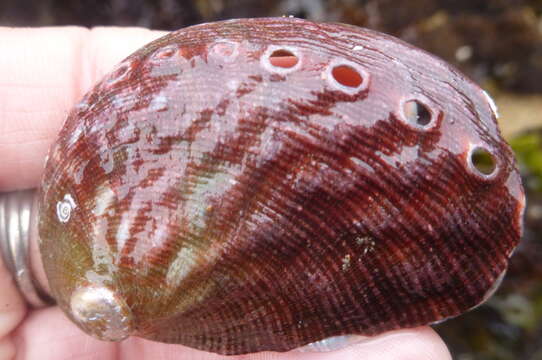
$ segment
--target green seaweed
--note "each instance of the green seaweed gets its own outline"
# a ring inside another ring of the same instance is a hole
[[[520,166],[521,170],[527,172],[530,176],[529,183],[524,185],[537,192],[542,192],[542,133],[537,131],[533,131],[518,136],[510,140],[510,144],[515,153]]]

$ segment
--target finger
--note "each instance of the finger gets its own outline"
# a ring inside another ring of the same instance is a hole
[[[339,360],[361,359],[368,360],[405,360],[409,359],[424,360],[451,360],[451,356],[446,346],[437,334],[430,327],[422,327],[414,329],[408,329],[389,332],[375,337],[367,338],[360,342],[342,349],[328,352],[302,352],[292,351],[283,353],[273,352],[265,352],[236,356],[223,356],[204,352],[177,345],[167,345],[136,338],[132,338],[121,344],[120,359],[146,359],[150,358],[164,360],[182,359],[221,360]]]
[[[24,29],[0,28],[0,75],[0,160],[0,191],[4,191],[37,186],[47,151],[69,110],[88,89],[117,63],[142,45],[165,33],[136,28],[97,28],[92,30],[76,27],[55,27],[57,28]]]
[[[235,356],[224,356],[188,348],[184,346],[158,343],[138,338],[131,338],[121,343],[102,342],[86,335],[67,319],[58,308],[51,308],[33,312],[15,334],[15,342],[18,352],[18,359],[62,360],[91,357],[106,360],[134,360],[145,359],[168,360],[178,359],[203,360],[346,360],[353,359],[376,360],[401,360],[405,359],[428,360],[451,360],[450,355],[445,345],[432,329],[425,327],[395,331],[369,338],[340,350],[329,352],[298,352],[294,351],[285,353],[265,352]]]
[[[26,312],[26,307],[20,295],[12,277],[3,263],[2,257],[0,255],[0,340],[0,359],[11,359],[13,356],[14,348],[10,338],[8,336],[18,325],[22,320]]]
[[[85,359],[117,360],[117,344],[98,340],[86,335],[73,324],[63,315],[58,307],[52,307],[31,312],[27,318],[16,331],[13,336],[18,360],[62,360]]]
[[[23,319],[26,312],[25,306],[12,283],[6,285],[5,276],[0,276],[0,288],[2,292],[0,296],[0,359],[12,359],[15,353],[15,348],[11,338],[9,335],[19,324]],[[1,272],[4,269],[0,269]]]

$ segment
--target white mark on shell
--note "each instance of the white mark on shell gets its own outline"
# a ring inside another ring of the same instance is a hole
[[[153,61],[158,61],[170,58],[174,56],[178,51],[178,47],[173,45],[171,45],[156,50],[155,53],[152,54],[151,59]]]
[[[371,173],[373,173],[375,172],[374,168],[364,161],[356,157],[353,156],[349,158],[351,161],[360,167],[366,170]]]
[[[229,90],[234,91],[239,87],[239,81],[232,79],[227,82],[226,85]]]
[[[484,295],[483,300],[480,302],[483,303],[489,299],[496,292],[500,286],[506,274],[506,268],[505,270],[501,272],[501,273],[494,282],[492,286],[488,289]]]
[[[163,111],[168,109],[168,99],[165,95],[159,94],[155,96],[154,96],[149,105],[149,110],[154,112]]]
[[[344,256],[342,260],[342,269],[343,271],[347,271],[350,267],[351,263],[351,255],[348,254]]]
[[[109,76],[107,83],[108,85],[112,85],[126,78],[128,74],[129,74],[132,67],[132,63],[128,62],[126,62],[118,65]]]
[[[107,153],[102,158],[100,162],[100,165],[106,174],[110,174],[114,169],[115,162],[114,161],[114,155]]]
[[[131,331],[131,312],[125,301],[117,294],[107,287],[103,286],[90,285],[78,288],[72,294],[70,300],[70,306],[71,312],[75,320],[80,323],[83,328],[99,338],[104,340],[115,341],[121,340],[129,336]]]
[[[496,118],[497,119],[499,119],[498,107],[497,106],[493,99],[486,91],[482,90],[483,93],[490,106],[490,107]]]
[[[86,101],[82,101],[78,103],[74,106],[74,108],[75,110],[81,113],[86,111],[88,110],[90,106],[89,105]]]
[[[44,170],[48,162],[49,158],[49,155],[50,157],[49,153],[47,153],[44,159],[43,166]]]
[[[166,282],[169,286],[174,288],[178,287],[181,282],[195,265],[195,257],[193,249],[187,247],[183,247],[178,253],[175,259],[169,267],[166,277]]]
[[[84,130],[85,132],[84,126],[80,125],[79,125],[75,127],[73,131],[70,135],[67,144],[67,146],[72,146],[84,136]]]
[[[385,153],[380,151],[376,151],[375,154],[378,158],[383,160],[390,166],[395,167],[393,168],[399,169],[403,166],[407,166],[415,163],[419,159],[419,155],[420,151],[418,145],[414,146],[404,146],[398,156],[390,156]]]
[[[132,107],[132,105],[136,103],[138,99],[136,94],[128,93],[120,93],[112,97],[111,102],[112,106],[121,109],[128,109]]]
[[[71,213],[77,206],[71,194],[65,194],[63,200],[58,202],[57,205],[57,218],[58,218],[60,222],[64,223],[68,222],[71,216]]]
[[[370,252],[374,251],[376,243],[375,242],[370,236],[360,236],[356,237],[356,243],[357,245],[362,247],[361,253],[359,254],[363,256],[366,255]]]
[[[104,215],[106,211],[114,202],[115,198],[115,194],[112,189],[108,186],[101,186],[97,192],[97,196],[95,199],[95,207],[91,210],[95,216],[100,216]]]
[[[326,352],[339,350],[352,345],[361,342],[367,338],[362,336],[356,335],[341,335],[327,338],[314,342],[308,344],[299,348],[298,348],[293,351],[300,352]]]
[[[130,225],[131,225],[136,214],[133,214],[128,211],[124,212],[119,225],[116,236],[117,244],[117,248],[122,249],[126,242],[130,237]]]
[[[224,62],[230,62],[234,61],[237,57],[239,53],[239,44],[228,40],[218,40],[210,45],[208,52],[211,57],[222,60]]]

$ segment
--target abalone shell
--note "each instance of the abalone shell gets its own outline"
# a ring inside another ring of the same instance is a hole
[[[461,314],[486,299],[503,273],[521,234],[524,195],[512,152],[498,132],[495,106],[485,92],[446,63],[395,38],[374,31],[341,24],[316,23],[293,18],[228,20],[185,28],[154,41],[125,59],[73,108],[50,151],[41,188],[39,229],[43,261],[53,295],[66,314],[85,331],[105,340],[119,340],[132,335],[228,355],[269,350],[284,351],[331,336],[346,334],[372,335],[394,329],[428,324]]]

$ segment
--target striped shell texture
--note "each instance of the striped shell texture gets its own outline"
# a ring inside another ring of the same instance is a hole
[[[134,336],[225,354],[288,350],[329,337],[350,334],[375,335],[389,330],[429,324],[459,315],[484,301],[496,287],[521,236],[525,198],[513,154],[499,133],[496,107],[483,90],[445,62],[392,36],[348,25],[315,22],[286,17],[232,20],[198,25],[176,31],[147,45],[122,61],[73,108],[49,152],[39,198],[40,248],[51,291],[61,309],[84,331],[101,339],[115,341]]]

